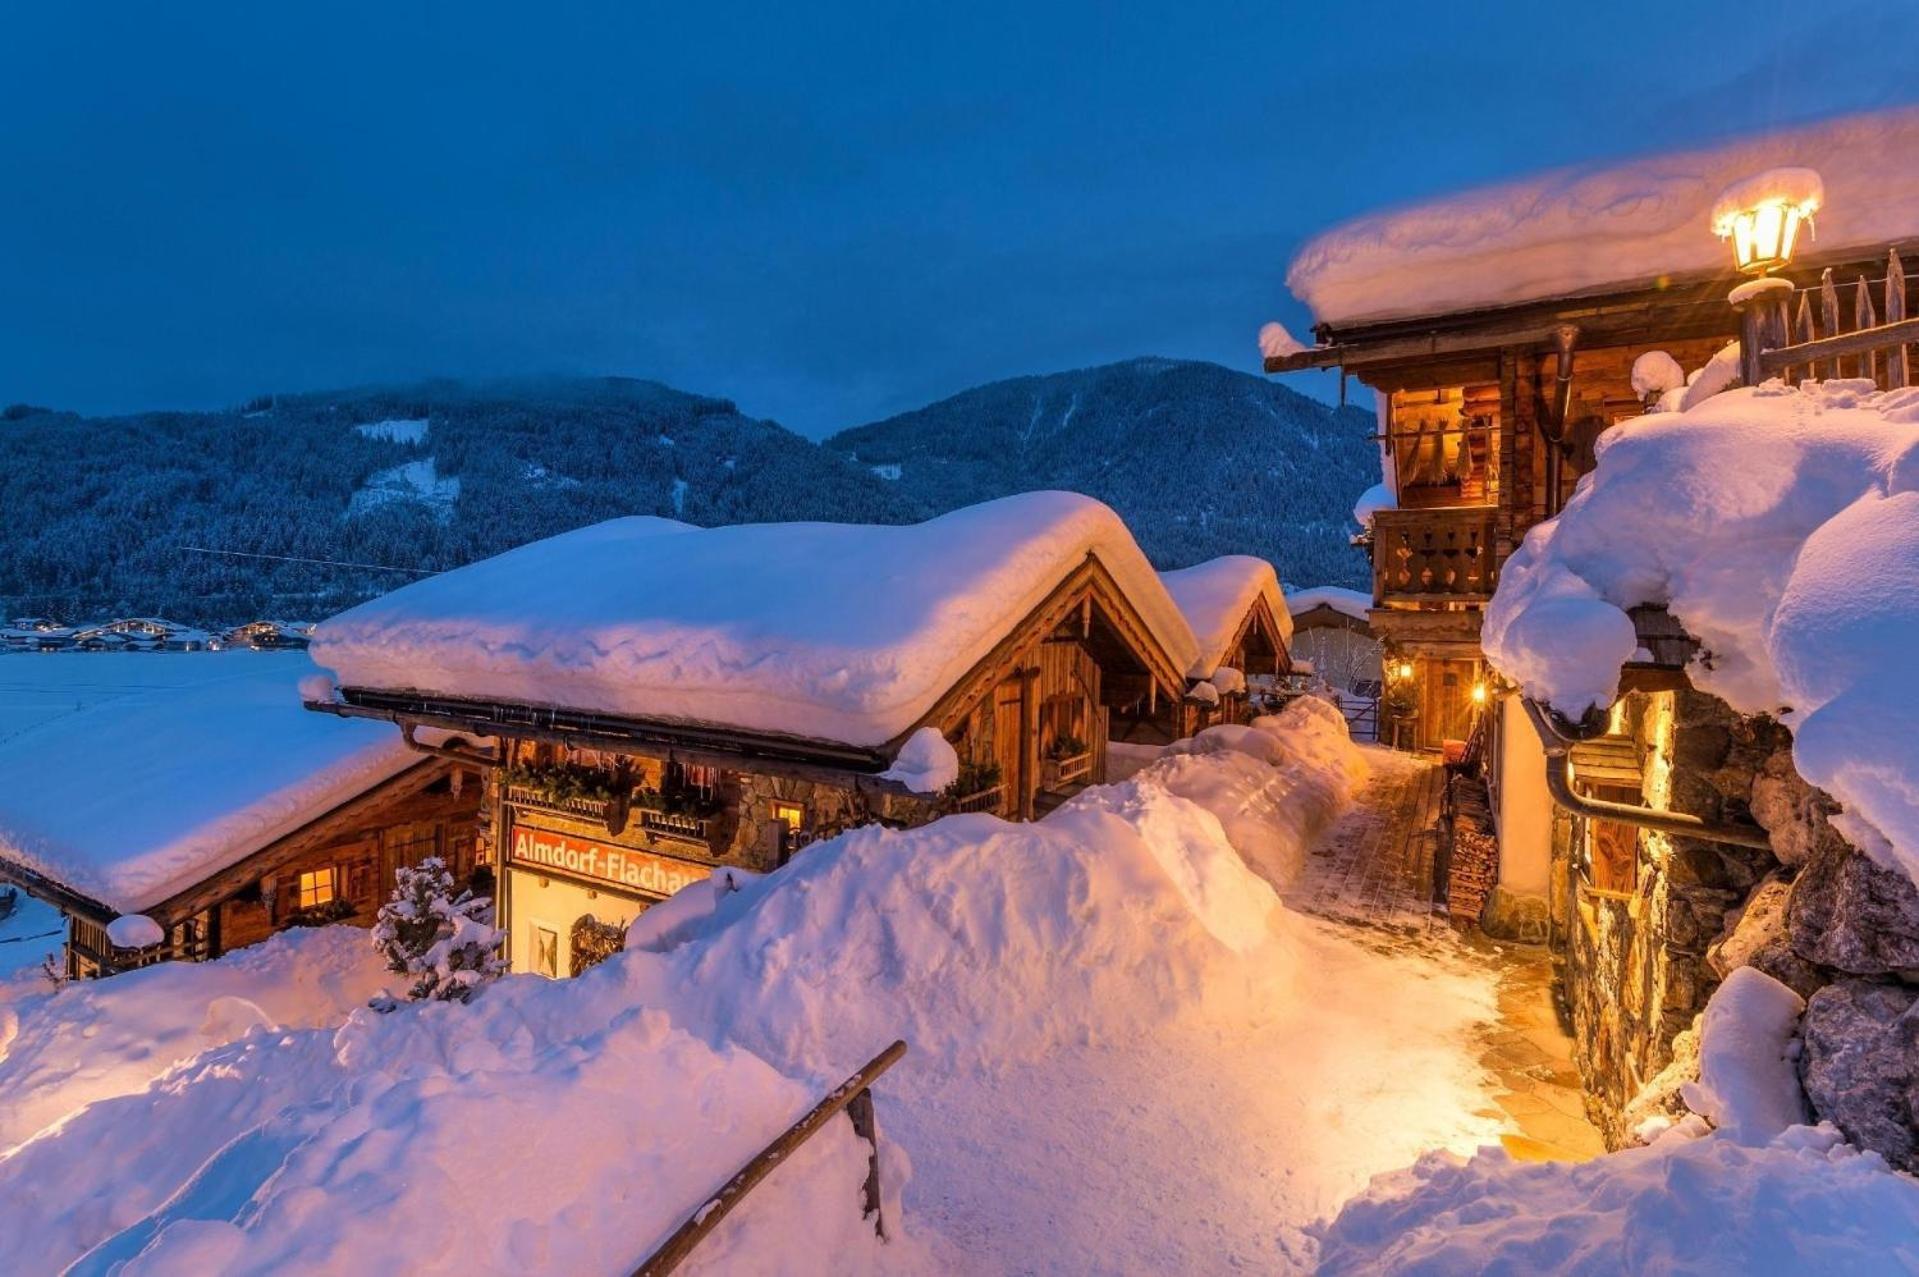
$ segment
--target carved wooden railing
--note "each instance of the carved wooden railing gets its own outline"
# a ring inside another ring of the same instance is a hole
[[[1055,784],[1068,784],[1089,778],[1093,770],[1094,762],[1094,754],[1090,750],[1079,754],[1055,760],[1057,769]]]
[[[546,811],[594,823],[607,824],[611,813],[612,800],[581,798],[553,798],[534,790],[508,785],[506,793],[507,801],[515,806]]]
[[[710,821],[704,818],[656,810],[643,810],[640,814],[641,827],[650,832],[668,836],[703,842],[708,840],[710,831]]]
[[[1756,280],[1734,291],[1734,305],[1740,316],[1742,379],[1750,386],[1775,377],[1789,381],[1851,377],[1869,379],[1885,390],[1912,385],[1909,346],[1919,342],[1919,319],[1908,319],[1908,282],[1897,250],[1889,252],[1884,277],[1862,277],[1841,286],[1827,267],[1818,285],[1796,288],[1783,280]],[[1842,315],[1841,291],[1851,296],[1851,322]]]
[[[762,1181],[838,1114],[844,1111],[851,1120],[855,1135],[869,1144],[868,1171],[862,1190],[863,1215],[872,1220],[876,1234],[884,1240],[886,1233],[882,1212],[878,1165],[878,1137],[870,1085],[907,1053],[906,1042],[897,1041],[855,1073],[750,1161],[697,1210],[633,1272],[632,1277],[664,1277],[684,1261],[702,1239],[709,1235],[755,1185]]]
[[[1373,524],[1374,601],[1379,604],[1390,598],[1417,600],[1485,599],[1491,596],[1497,583],[1495,507],[1377,511]]]
[[[999,810],[1002,804],[1006,785],[1000,783],[954,799],[950,801],[950,810],[956,813],[961,813]]]

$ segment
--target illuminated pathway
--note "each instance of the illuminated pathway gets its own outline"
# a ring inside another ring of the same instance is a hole
[[[1545,948],[1507,944],[1455,931],[1431,901],[1436,825],[1444,773],[1435,763],[1380,748],[1366,749],[1375,770],[1360,796],[1314,850],[1296,883],[1284,894],[1289,907],[1341,924],[1359,942],[1390,951],[1414,949],[1422,955],[1490,968],[1498,980],[1498,1018],[1483,1026],[1481,1063],[1501,1081],[1497,1115],[1511,1124],[1502,1141],[1515,1156],[1529,1158],[1587,1158],[1604,1150],[1596,1131],[1586,1120],[1569,1038],[1560,1025],[1551,1000],[1551,958]]]

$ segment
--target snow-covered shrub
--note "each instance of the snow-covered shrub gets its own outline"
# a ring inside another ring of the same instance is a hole
[[[504,935],[490,924],[491,900],[464,891],[456,898],[451,874],[442,858],[428,857],[415,868],[399,867],[392,896],[379,912],[371,937],[392,972],[415,977],[408,996],[416,1000],[469,1000],[480,984],[499,976],[506,966],[499,948]]]

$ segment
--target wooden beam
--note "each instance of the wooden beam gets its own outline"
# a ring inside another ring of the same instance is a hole
[[[1808,341],[1763,351],[1759,358],[1762,376],[1780,375],[1792,367],[1858,355],[1919,342],[1919,318],[1879,326],[1875,329]]]

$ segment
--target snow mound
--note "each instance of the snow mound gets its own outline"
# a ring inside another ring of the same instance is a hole
[[[1812,168],[1793,166],[1771,168],[1733,182],[1719,193],[1709,214],[1710,225],[1714,233],[1723,237],[1731,234],[1733,220],[1740,213],[1765,203],[1776,203],[1798,208],[1809,214],[1817,211],[1824,202],[1824,185],[1820,174]]]
[[[1284,324],[1272,320],[1261,327],[1258,334],[1258,343],[1261,356],[1267,360],[1281,358],[1304,351],[1309,348],[1293,337]]]
[[[152,918],[142,914],[127,914],[114,918],[107,926],[108,939],[117,947],[133,949],[144,948],[161,943],[165,938],[165,932]]]
[[[1619,665],[1637,648],[1627,607],[1663,603],[1711,655],[1691,670],[1695,683],[1747,713],[1778,713],[1792,730],[1798,772],[1845,804],[1846,833],[1863,847],[1919,876],[1919,741],[1909,727],[1919,716],[1919,666],[1910,659],[1912,635],[1919,632],[1919,388],[1879,394],[1866,382],[1837,380],[1787,389],[1777,383],[1720,394],[1690,410],[1635,419],[1609,431],[1597,463],[1559,517],[1533,529],[1504,569],[1481,635],[1488,655],[1505,674],[1573,719],[1614,699]]]
[[[1662,275],[1723,270],[1727,249],[1708,232],[1716,197],[1728,184],[1776,166],[1816,164],[1831,194],[1818,225],[1821,252],[1882,247],[1919,235],[1919,167],[1887,161],[1919,151],[1919,109],[1904,108],[1843,118],[1688,152],[1667,153],[1616,164],[1567,168],[1365,217],[1320,235],[1300,249],[1289,270],[1287,284],[1322,323],[1349,324],[1392,317],[1435,314],[1653,282]]]
[[[1376,514],[1382,510],[1389,510],[1397,508],[1397,498],[1390,484],[1383,481],[1365,490],[1356,502],[1352,512],[1353,520],[1363,527],[1370,527]]]
[[[1681,1087],[1688,1108],[1709,1120],[1727,1138],[1753,1147],[1765,1144],[1792,1126],[1803,1123],[1807,1116],[1796,1069],[1797,1029],[1806,1002],[1794,990],[1751,966],[1735,969],[1710,998],[1701,1022],[1700,1078]]]
[[[1314,608],[1324,606],[1348,616],[1370,623],[1371,595],[1362,591],[1332,586],[1317,586],[1287,591],[1287,601],[1291,614],[1296,619]]]
[[[1409,1169],[1378,1177],[1367,1191],[1349,1202],[1322,1232],[1321,1275],[1368,1274],[1475,1275],[1485,1273],[1551,1273],[1574,1277],[1609,1277],[1621,1273],[1681,1273],[1730,1277],[1799,1273],[1910,1274],[1919,1263],[1919,1183],[1891,1171],[1878,1155],[1858,1152],[1825,1127],[1796,1127],[1761,1147],[1748,1147],[1716,1134],[1693,1140],[1678,1128],[1649,1145],[1577,1163],[1522,1163],[1493,1148],[1464,1161],[1448,1153],[1430,1153]]]
[[[19,995],[9,1009],[15,1030],[0,1063],[0,1152],[16,1146],[89,1103],[141,1090],[175,1066],[263,1024],[294,1026],[336,1023],[380,988],[386,978],[361,928],[336,926],[288,931],[207,964],[165,963],[97,981],[74,982]]]
[[[917,729],[900,748],[892,766],[880,778],[897,781],[918,793],[933,794],[942,791],[957,780],[960,768],[958,754],[953,746],[938,729],[929,725]]]
[[[347,687],[400,689],[722,725],[876,747],[902,734],[1091,554],[1107,566],[1179,669],[1196,657],[1192,633],[1118,515],[1090,497],[1039,491],[976,505],[915,525],[764,524],[701,529],[656,518],[617,519],[548,539],[415,583],[335,617],[315,629],[311,651]]]
[[[1630,377],[1633,392],[1642,399],[1651,394],[1660,394],[1684,387],[1686,380],[1684,370],[1669,352],[1662,350],[1652,350],[1643,353],[1636,358],[1632,366]]]

